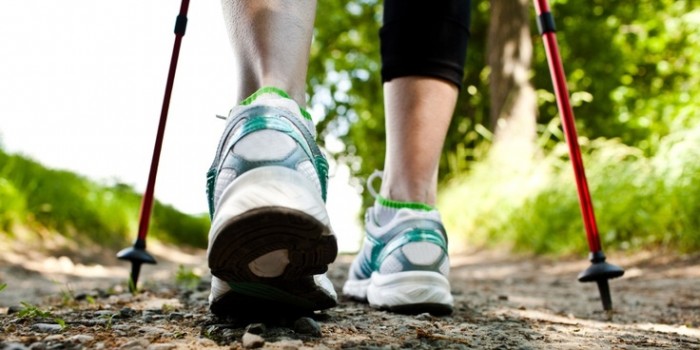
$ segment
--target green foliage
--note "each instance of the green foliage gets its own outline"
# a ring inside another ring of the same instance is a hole
[[[45,311],[32,304],[25,302],[21,302],[22,309],[18,311],[18,316],[21,318],[27,318],[31,319],[38,318],[49,318],[54,317],[50,311]]]
[[[0,283],[0,292],[2,292],[5,288],[6,290],[7,285],[6,283]]]
[[[328,149],[334,157],[349,164],[354,173],[363,176],[383,167],[384,141],[384,130],[382,92],[380,72],[378,29],[380,25],[382,6],[379,0],[363,0],[361,1],[322,1],[318,3],[316,23],[310,58],[308,86],[314,117],[321,117],[317,124],[320,145],[324,145],[326,138],[340,139],[346,144],[342,150]]]
[[[198,285],[200,281],[200,276],[195,273],[192,269],[187,268],[180,264],[176,273],[175,278],[176,285],[187,290],[191,290],[195,289]]]
[[[106,185],[98,184],[83,177],[67,171],[48,169],[36,162],[20,155],[12,155],[0,150],[0,232],[13,233],[16,226],[26,226],[36,231],[47,230],[57,232],[77,242],[94,242],[106,247],[117,247],[125,244],[132,239],[136,232],[141,196],[129,186],[122,184]],[[206,238],[209,222],[207,215],[193,216],[186,215],[156,201],[153,211],[151,229],[156,237],[164,241],[202,247],[206,245]]]
[[[104,324],[105,329],[110,330],[112,329],[113,319],[116,314],[110,313],[108,314],[103,314],[99,316],[101,318],[105,320],[105,326]]]
[[[691,251],[700,249],[700,178],[700,124],[687,130],[677,131],[661,139],[658,153],[647,157],[641,149],[621,144],[618,140],[581,140],[589,183],[603,246],[616,249],[637,249],[655,247],[665,247],[680,251]],[[566,148],[562,145],[553,149],[544,160],[535,164],[530,168],[508,173],[502,171],[498,164],[479,163],[469,176],[453,181],[443,189],[444,196],[440,204],[448,230],[455,235],[467,237],[470,244],[481,245],[509,243],[517,249],[539,253],[563,253],[586,252],[587,248],[574,180]]]
[[[56,317],[49,311],[45,311],[34,305],[26,302],[21,302],[22,309],[18,311],[18,316],[23,319],[51,319],[55,322],[60,326],[61,330],[63,330],[67,327],[66,322],[62,318]]]
[[[580,133],[591,139],[602,137],[620,139],[622,143],[636,147],[649,156],[658,151],[660,139],[674,130],[689,126],[696,105],[692,101],[700,100],[700,14],[699,1],[662,1],[608,2],[597,0],[580,2],[561,0],[551,2],[558,30],[557,36]],[[315,116],[321,118],[318,127],[322,139],[329,134],[344,141],[345,149],[332,150],[337,158],[348,163],[360,182],[375,169],[382,169],[385,147],[378,29],[381,24],[382,4],[377,0],[319,1],[315,35],[309,71],[309,93]],[[468,171],[487,154],[492,134],[488,91],[490,72],[485,60],[489,19],[489,1],[473,2],[471,32],[463,85],[440,163],[440,176],[443,181]],[[532,81],[538,93],[540,137],[545,148],[550,151],[563,141],[561,133],[551,129],[551,120],[558,116],[541,38],[536,32],[533,9],[531,27],[534,44]]]
[[[575,110],[582,133],[592,138],[603,137],[621,139],[622,143],[638,147],[648,155],[658,150],[660,139],[675,128],[688,127],[693,117],[693,101],[700,100],[700,10],[698,1],[656,1],[610,2],[595,0],[586,2],[566,1],[554,1],[553,9],[558,29],[557,35]],[[533,81],[537,88],[551,91],[551,83],[540,38],[535,38],[534,76]],[[545,121],[557,113],[553,97],[546,91],[540,90],[541,102],[540,115]]]

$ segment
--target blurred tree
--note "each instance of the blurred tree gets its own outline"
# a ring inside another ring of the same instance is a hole
[[[488,63],[491,69],[490,78],[490,127],[494,132],[494,142],[491,154],[501,165],[518,168],[531,161],[535,153],[536,125],[536,100],[535,91],[530,82],[530,70],[533,49],[530,28],[530,0],[499,0],[491,2],[490,21],[487,46]]]
[[[700,92],[700,0],[671,0],[623,2],[553,0],[552,5],[562,57],[580,134],[587,137],[619,138],[626,144],[638,147],[651,155],[657,148],[659,139],[675,128],[683,128],[694,122]],[[501,1],[473,1],[471,33],[462,89],[440,164],[441,180],[468,171],[473,163],[485,158],[494,140],[505,138],[509,131],[499,129],[493,119],[503,116],[529,117],[509,112],[516,102],[508,103],[517,89],[528,90],[528,81],[536,88],[538,147],[551,148],[563,141],[556,122],[558,118],[551,81],[539,34],[527,27],[535,20],[532,6],[523,1],[505,0]],[[378,30],[381,24],[382,4],[379,0],[319,1],[314,41],[312,45],[308,87],[313,115],[317,118],[320,141],[339,139],[345,147],[328,147],[334,157],[351,165],[352,173],[362,180],[375,169],[382,167],[385,147]],[[506,63],[506,57],[519,65],[519,73],[499,76],[504,71],[494,66]],[[523,75],[528,63],[528,35],[534,42],[531,71]],[[531,121],[522,130],[525,139],[532,138]]]

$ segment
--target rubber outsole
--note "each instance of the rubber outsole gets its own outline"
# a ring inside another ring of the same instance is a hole
[[[453,311],[453,299],[451,295],[449,282],[446,277],[437,272],[429,271],[406,271],[382,275],[375,272],[370,278],[362,280],[348,280],[344,286],[343,293],[350,298],[366,302],[375,308],[403,314],[412,314],[429,313],[436,316],[450,315]]]
[[[380,307],[380,309],[396,313],[410,315],[415,315],[424,313],[428,313],[435,316],[446,316],[452,314],[453,310],[451,306],[443,304],[433,303],[419,303],[415,304],[411,304],[401,305],[389,307]]]
[[[337,303],[336,298],[317,285],[313,276],[324,273],[337,256],[337,245],[335,236],[326,234],[330,229],[315,218],[301,211],[289,208],[272,206],[253,209],[239,215],[227,224],[216,234],[211,246],[208,258],[209,266],[213,275],[228,283],[231,291],[211,302],[210,309],[216,315],[231,315],[244,316],[251,313],[283,313],[298,314],[334,307]],[[252,272],[249,267],[250,262],[274,250],[287,250],[289,262],[282,274],[276,277],[261,277]]]

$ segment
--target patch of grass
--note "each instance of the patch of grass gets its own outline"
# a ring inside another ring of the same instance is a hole
[[[109,313],[111,314],[103,314],[99,317],[106,320],[105,326],[105,329],[110,330],[111,330],[113,322],[113,317],[114,319],[115,314]]]
[[[41,309],[35,305],[25,302],[21,302],[22,309],[18,310],[18,316],[21,318],[33,319],[38,318],[52,318],[53,316],[50,311],[45,311]]]
[[[182,288],[187,290],[191,290],[195,289],[198,285],[200,281],[200,276],[195,273],[192,269],[187,268],[180,264],[176,273],[175,278],[176,285]]]
[[[700,125],[693,128],[674,132],[660,141],[659,151],[654,156],[645,156],[641,150],[624,145],[615,140],[580,140],[584,155],[584,161],[603,247],[620,250],[662,247],[684,252],[700,249],[700,193]],[[441,189],[440,207],[450,234],[466,237],[469,243],[476,245],[510,244],[517,250],[539,253],[552,253],[563,254],[588,252],[574,179],[565,144],[560,144],[544,157],[526,169],[507,171],[492,162],[477,163],[468,175],[454,180]]]
[[[7,285],[6,283],[0,283],[0,292],[2,292],[5,288],[6,290]]]
[[[22,309],[18,311],[19,318],[26,319],[51,319],[58,324],[63,331],[67,326],[65,321],[61,318],[55,316],[49,311],[43,310],[36,306],[32,304],[25,302],[21,302]]]
[[[30,227],[31,231],[56,232],[79,243],[86,242],[93,242],[105,247],[116,248],[126,245],[136,234],[141,195],[128,185],[118,183],[110,184],[98,183],[68,171],[49,169],[26,157],[6,153],[0,149],[0,223],[0,231],[11,235],[18,226]],[[150,229],[155,237],[162,241],[199,247],[206,247],[209,219],[206,213],[195,216],[182,213],[172,207],[156,201],[152,215]]]

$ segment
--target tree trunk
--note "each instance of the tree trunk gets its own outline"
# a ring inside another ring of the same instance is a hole
[[[531,161],[536,153],[535,141],[536,137],[536,95],[529,78],[532,54],[532,42],[530,30],[529,0],[492,0],[490,4],[491,16],[487,46],[488,62],[491,69],[490,77],[491,125],[494,132],[494,142],[491,155],[515,167],[523,166]]]

